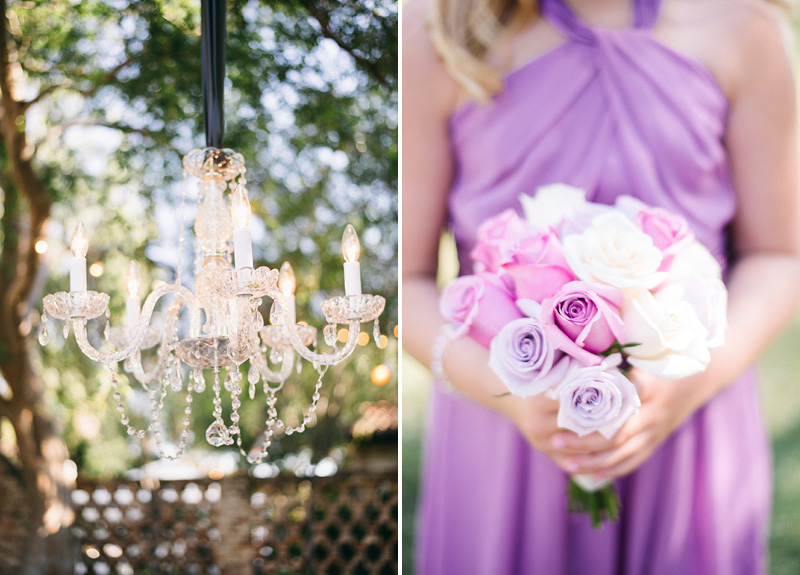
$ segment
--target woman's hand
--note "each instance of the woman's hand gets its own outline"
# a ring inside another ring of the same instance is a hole
[[[580,471],[575,461],[577,457],[589,457],[596,449],[596,438],[606,439],[596,433],[582,439],[573,433],[559,428],[557,422],[559,402],[542,394],[525,398],[507,396],[499,400],[509,403],[499,410],[513,422],[531,445],[554,461],[560,468],[569,473]]]
[[[697,409],[705,402],[699,393],[704,389],[699,379],[702,375],[680,380],[662,380],[634,367],[629,376],[636,386],[642,405],[638,413],[629,419],[610,440],[596,433],[581,438],[568,431],[555,436],[554,440],[562,440],[565,446],[562,450],[567,470],[572,473],[591,474],[598,479],[619,477],[630,473],[642,465],[663,442],[676,429]]]

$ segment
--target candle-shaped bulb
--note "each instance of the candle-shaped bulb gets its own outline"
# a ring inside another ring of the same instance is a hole
[[[233,223],[235,229],[248,229],[251,215],[251,209],[246,189],[242,184],[237,186],[232,198],[231,208]]]
[[[70,250],[75,258],[85,258],[88,251],[88,240],[85,227],[82,221],[79,221],[73,233],[70,243]]]
[[[281,292],[285,296],[293,296],[296,288],[296,281],[292,266],[288,262],[284,262],[281,267],[278,282],[278,286]]]
[[[131,260],[126,274],[125,283],[128,297],[137,297],[139,292],[141,281],[139,270],[135,261]]]
[[[345,229],[342,241],[342,251],[345,261],[350,262],[357,262],[360,254],[360,243],[357,235],[352,225],[348,224]]]

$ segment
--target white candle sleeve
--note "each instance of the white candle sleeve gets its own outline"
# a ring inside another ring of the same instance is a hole
[[[70,265],[70,291],[87,291],[87,286],[86,268],[87,260],[83,257],[72,257]]]
[[[139,324],[140,313],[140,301],[139,297],[134,296],[126,298],[126,326],[133,327]]]
[[[248,229],[237,229],[233,231],[234,249],[234,255],[235,269],[237,270],[248,267],[252,269],[253,265],[252,244],[251,235]]]
[[[294,295],[283,295],[286,309],[285,310],[285,321],[287,326],[291,329],[296,323],[296,304]]]
[[[356,261],[354,262],[345,262],[344,265],[345,293],[348,296],[361,295],[360,263]]]

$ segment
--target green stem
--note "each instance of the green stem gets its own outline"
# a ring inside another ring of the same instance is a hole
[[[586,491],[570,479],[567,489],[568,501],[568,510],[572,513],[585,513],[589,516],[592,526],[597,529],[602,527],[604,521],[617,521],[619,517],[619,511],[621,503],[613,484],[592,492]]]

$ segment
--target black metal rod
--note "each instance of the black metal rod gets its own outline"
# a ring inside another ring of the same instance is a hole
[[[226,0],[201,0],[201,39],[204,127],[207,147],[222,148],[224,135],[223,103],[224,99],[225,55],[226,21]]]

